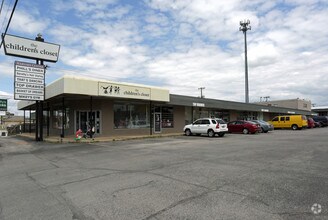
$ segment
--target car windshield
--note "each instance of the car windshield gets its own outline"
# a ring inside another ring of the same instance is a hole
[[[265,121],[261,120],[259,120],[260,123],[268,125],[269,123]]]
[[[253,120],[250,122],[259,123],[257,124],[262,124],[262,121],[258,120]]]

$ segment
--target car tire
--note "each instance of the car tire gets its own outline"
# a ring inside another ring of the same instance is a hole
[[[186,129],[185,132],[186,137],[187,136],[191,136],[192,134],[190,130],[191,129]]]
[[[215,136],[215,132],[211,129],[209,130],[208,131],[208,136],[210,137],[214,137]]]
[[[222,133],[218,134],[220,136],[218,137],[223,137],[225,134],[226,133]]]
[[[261,131],[261,133],[266,133],[266,132],[262,126]]]
[[[242,134],[248,134],[249,132],[250,131],[246,128],[244,128],[242,132],[244,133]]]
[[[298,130],[298,126],[295,124],[294,124],[291,126],[292,130]]]
[[[268,133],[268,130],[262,132],[267,133]]]

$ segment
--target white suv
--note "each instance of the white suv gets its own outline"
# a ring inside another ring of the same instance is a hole
[[[199,135],[202,134],[206,134],[210,137],[214,137],[217,133],[219,137],[223,137],[227,132],[228,134],[228,128],[226,123],[224,120],[215,118],[202,118],[195,121],[191,124],[185,126],[184,128],[184,132],[186,136],[189,136],[193,134]]]

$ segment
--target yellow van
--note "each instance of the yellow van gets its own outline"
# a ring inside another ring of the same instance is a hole
[[[281,115],[283,116],[278,116],[274,117],[271,121],[267,121],[275,127],[273,128],[290,128],[294,130],[305,128],[307,127],[307,120],[306,116],[302,115]]]

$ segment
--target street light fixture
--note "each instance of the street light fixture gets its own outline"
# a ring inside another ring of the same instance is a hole
[[[244,33],[245,51],[245,102],[248,103],[249,103],[249,95],[248,78],[248,71],[247,54],[247,47],[246,32],[249,30],[251,30],[251,26],[249,26],[250,22],[249,20],[243,20],[245,21],[240,21],[240,24],[239,31],[242,31]]]

